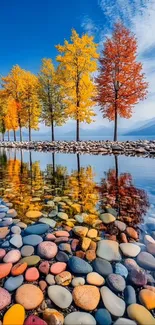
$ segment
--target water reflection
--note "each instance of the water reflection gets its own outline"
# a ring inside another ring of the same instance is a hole
[[[89,158],[89,163],[85,163],[85,166],[81,165],[83,158],[79,154],[75,155],[68,155],[68,167],[61,158],[61,163],[56,163],[57,154],[51,153],[43,153],[44,161],[44,168],[39,160],[42,156],[38,154],[38,160],[34,159],[31,152],[27,152],[27,158],[26,160],[23,151],[17,152],[16,150],[12,151],[7,151],[0,149],[0,196],[3,196],[11,202],[13,202],[15,208],[18,212],[19,218],[24,219],[27,209],[41,209],[45,201],[45,197],[62,196],[67,196],[73,203],[70,213],[74,214],[84,212],[97,216],[97,210],[103,208],[104,204],[110,205],[117,210],[121,219],[125,220],[134,225],[142,221],[143,217],[147,212],[149,208],[149,201],[147,192],[145,190],[135,186],[132,174],[128,172],[119,172],[119,156],[112,157],[115,168],[105,168],[103,161],[100,160],[100,170],[102,168],[102,172],[98,175],[98,167],[95,171],[95,166],[91,164],[93,158]],[[74,159],[76,163],[76,168],[70,168],[70,159]],[[99,156],[95,159],[105,159]],[[60,155],[62,158],[67,156]],[[96,165],[99,163],[96,160]]]

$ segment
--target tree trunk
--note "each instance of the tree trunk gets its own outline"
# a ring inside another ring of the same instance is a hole
[[[115,182],[116,180],[115,184],[116,196],[115,200],[117,201],[115,201],[117,206],[118,214],[118,216],[120,211],[119,200],[119,191],[118,176],[119,176],[118,173],[119,172],[118,169],[118,156],[116,155],[114,155],[115,161],[115,176],[116,174]]]
[[[76,141],[80,141],[80,126],[79,128],[80,124],[79,119],[77,119],[77,123],[76,136]]]
[[[117,97],[118,99],[117,95],[117,91],[116,90],[115,97],[115,112],[114,127],[114,141],[117,141],[117,129],[118,117],[117,102]]]
[[[4,133],[2,133],[2,140],[4,143]]]
[[[77,169],[79,175],[80,172],[80,156],[78,152],[77,157]]]
[[[51,140],[54,141],[55,140],[54,133],[54,122],[51,114]]]
[[[31,140],[31,120],[30,107],[29,110],[29,143]]]
[[[16,132],[17,131],[13,130],[14,136],[14,140],[16,143]]]
[[[10,141],[10,133],[8,129],[8,141]]]
[[[29,141],[30,143],[32,139],[31,132],[31,128],[29,124]]]
[[[19,128],[20,130],[20,142],[22,142],[22,129],[21,124]]]

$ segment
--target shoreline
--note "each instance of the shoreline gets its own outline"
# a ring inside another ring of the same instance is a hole
[[[115,154],[134,155],[138,155],[148,157],[155,157],[155,140],[145,140],[127,141],[123,142],[119,141],[115,142],[107,140],[94,141],[88,140],[90,141],[78,141],[80,142],[72,141],[52,141],[54,142],[46,141],[33,141],[29,142],[27,141],[19,142],[9,141],[11,142],[5,141],[0,141],[0,148],[11,148],[22,149],[47,152],[51,151],[54,152],[75,153],[100,155]]]

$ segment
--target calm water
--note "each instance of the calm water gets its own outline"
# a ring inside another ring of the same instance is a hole
[[[96,156],[56,153],[58,154],[47,153],[0,149],[0,197],[4,196],[13,202],[20,218],[24,219],[25,214],[29,207],[43,205],[42,197],[53,195],[69,195],[72,200],[78,202],[82,203],[83,211],[92,211],[98,205],[101,209],[106,198],[106,202],[118,210],[120,215],[126,217],[131,217],[133,221],[133,225],[145,222],[152,222],[155,217],[155,159],[119,156]]]

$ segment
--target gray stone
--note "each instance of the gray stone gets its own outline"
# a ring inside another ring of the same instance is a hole
[[[14,291],[15,290],[22,285],[22,284],[24,280],[24,279],[23,275],[18,275],[20,276],[13,277],[9,277],[6,281],[4,285],[4,288],[10,292]]]
[[[21,254],[23,257],[27,257],[33,255],[34,253],[34,247],[29,245],[25,245],[27,246],[23,246],[21,249]]]
[[[96,321],[93,316],[89,313],[76,311],[71,313],[66,316],[64,321],[64,325],[96,325]]]
[[[121,259],[121,255],[119,251],[119,246],[117,242],[110,240],[102,240],[98,243],[97,252],[97,256],[111,262],[112,261],[120,261]]]
[[[65,288],[61,286],[58,285],[48,286],[48,295],[50,299],[54,302],[54,304],[60,308],[64,309],[69,307],[71,305],[72,301],[72,294]]]
[[[10,239],[10,243],[14,246],[18,248],[22,247],[23,243],[21,235],[17,234],[13,235],[14,236]]]

